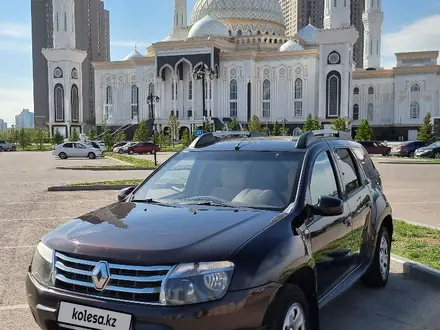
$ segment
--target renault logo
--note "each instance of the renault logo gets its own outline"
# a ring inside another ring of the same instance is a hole
[[[105,261],[100,261],[95,267],[92,272],[92,278],[95,289],[99,291],[103,291],[105,289],[108,284],[110,280],[110,271],[108,263]]]

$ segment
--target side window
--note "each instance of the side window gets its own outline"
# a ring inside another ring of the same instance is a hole
[[[71,143],[65,143],[64,146],[64,148],[73,148],[73,144]]]
[[[317,205],[319,201],[319,196],[332,196],[337,197],[339,193],[338,194],[338,189],[337,182],[335,177],[335,173],[330,160],[327,151],[323,151],[317,157],[314,164],[309,188],[310,192],[310,196],[312,201],[312,205]]]
[[[87,149],[86,148],[83,144],[77,143],[75,144],[75,148],[83,149]]]
[[[356,167],[354,160],[351,154],[348,149],[344,148],[339,148],[335,150],[337,162],[342,175],[343,186],[346,194],[348,195],[359,187],[361,186]]]

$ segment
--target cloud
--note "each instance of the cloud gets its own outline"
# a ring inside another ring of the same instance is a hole
[[[396,65],[395,53],[421,51],[436,50],[440,50],[440,29],[435,27],[440,25],[440,15],[434,15],[432,16],[426,17],[411,23],[403,27],[399,30],[395,32],[384,34],[382,42],[382,52],[384,67],[391,67]]]
[[[10,52],[19,53],[25,53],[29,54],[32,50],[32,46],[30,42],[26,42],[3,40],[0,37],[0,50]]]
[[[31,37],[31,30],[29,25],[13,22],[0,22],[0,37],[17,38],[25,38],[30,39]]]
[[[0,118],[4,120],[8,123],[8,127],[11,127],[11,125],[15,124],[15,115],[19,114],[23,108],[26,108],[33,112],[33,93],[32,89],[22,89],[4,88],[0,88]]]

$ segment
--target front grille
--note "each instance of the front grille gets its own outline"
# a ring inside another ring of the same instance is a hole
[[[100,260],[89,260],[81,259],[67,254],[55,252],[55,288],[100,298],[131,302],[146,304],[161,304],[159,299],[162,282],[172,267],[168,266],[137,266],[109,263],[110,273],[110,280],[105,290],[99,291],[95,289],[91,275],[93,270]]]

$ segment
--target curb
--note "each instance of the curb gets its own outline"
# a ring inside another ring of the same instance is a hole
[[[127,162],[114,158],[110,156],[104,156],[107,158],[119,163],[124,165],[133,166],[133,165]]]
[[[419,281],[430,284],[435,286],[440,287],[440,271],[427,266],[395,255],[391,255],[391,262],[396,270],[400,271],[406,276],[414,280]]]
[[[134,167],[136,166],[118,167],[107,166],[99,167],[67,167],[59,166],[61,167],[56,167],[56,169],[61,170],[68,170],[89,171],[124,171],[151,170],[155,170],[155,168],[149,167]]]
[[[63,192],[82,191],[117,191],[126,188],[134,186],[135,185],[90,185],[88,186],[59,186],[49,187],[46,191],[53,192]]]
[[[440,165],[440,162],[432,162],[414,161],[378,161],[379,164],[401,164],[418,165]]]

